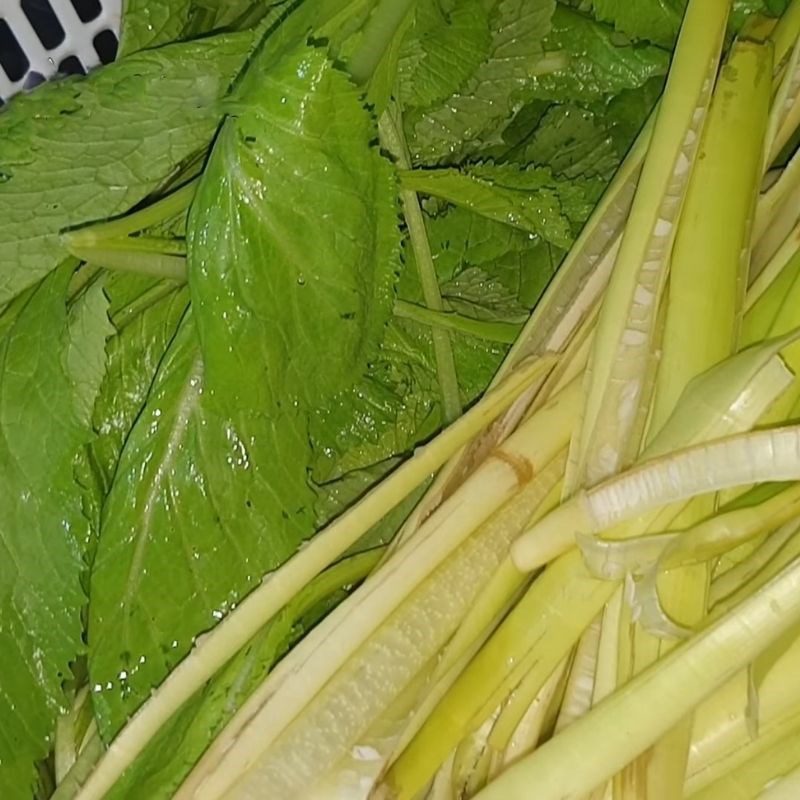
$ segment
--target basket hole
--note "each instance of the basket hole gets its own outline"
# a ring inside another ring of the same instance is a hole
[[[58,66],[58,72],[64,75],[85,75],[87,72],[79,58],[73,55],[71,55],[61,61]]]
[[[94,48],[102,63],[105,64],[111,63],[116,57],[118,46],[118,41],[116,36],[111,29],[105,29],[96,35],[93,40]]]
[[[23,85],[23,89],[27,91],[33,89],[46,81],[46,77],[38,71],[30,71],[26,76]]]
[[[23,78],[29,66],[29,61],[7,22],[0,18],[0,65],[10,81],[16,82]]]
[[[63,42],[65,38],[65,32],[58,18],[48,0],[22,0],[21,5],[23,11],[44,47],[49,50],[53,49]]]
[[[72,5],[82,22],[87,23],[97,18],[102,13],[102,8],[100,0],[71,0]]]

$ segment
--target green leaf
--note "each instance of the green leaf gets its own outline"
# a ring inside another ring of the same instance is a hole
[[[154,190],[185,161],[207,145],[221,117],[219,102],[252,46],[250,34],[239,34],[142,52],[91,74],[88,78],[54,82],[15,99],[0,117],[0,305],[47,275],[67,254],[58,237],[62,229],[124,212]]]
[[[0,376],[0,483],[4,500],[0,515],[0,717],[3,721],[3,735],[0,739],[0,796],[13,800],[30,800],[34,775],[33,763],[49,751],[56,717],[67,703],[61,685],[70,675],[70,664],[83,649],[81,611],[86,600],[79,580],[85,566],[80,555],[88,524],[82,516],[80,490],[73,478],[73,459],[90,437],[90,429],[79,419],[74,375],[68,374],[69,350],[95,354],[104,342],[103,309],[92,303],[85,311],[82,327],[69,329],[65,300],[71,269],[61,268],[19,300],[16,313],[0,341],[0,355],[4,368]],[[89,313],[100,314],[92,320]]]
[[[404,106],[427,107],[444,100],[460,89],[489,54],[492,40],[489,30],[489,16],[484,3],[479,0],[456,0],[447,4],[437,1],[418,4],[413,27],[404,44],[398,66],[399,98]]]
[[[69,310],[68,325],[68,340],[66,354],[66,368],[72,382],[77,416],[81,423],[88,427],[91,423],[94,405],[106,373],[106,341],[114,332],[108,313],[109,302],[104,290],[103,281],[99,280],[92,284],[78,297]]]
[[[562,102],[566,100],[590,102],[606,95],[614,95],[623,90],[640,87],[653,77],[665,75],[669,66],[670,54],[661,48],[649,45],[633,46],[629,40],[616,34],[612,28],[597,22],[590,17],[559,5],[552,18],[552,29],[543,43],[543,60],[551,62],[555,68],[548,70],[543,69],[533,76],[527,98],[551,99]]]
[[[193,320],[187,315],[163,359],[146,404],[126,442],[104,510],[101,534],[92,576],[89,621],[89,663],[94,706],[101,734],[108,740],[191,647],[195,637],[212,626],[260,580],[261,576],[283,562],[313,530],[313,493],[305,477],[310,449],[304,416],[291,406],[271,417],[242,408],[227,415],[221,414],[206,381]],[[254,373],[252,369],[237,378],[243,383]]]
[[[517,293],[479,267],[469,267],[441,286],[441,294],[446,303],[446,309],[471,318],[488,321],[521,322],[527,320],[528,310],[520,304]]]
[[[125,0],[121,21],[119,55],[123,56],[145,48],[159,46],[180,39],[189,20],[193,4],[192,0]]]
[[[647,40],[670,48],[674,43],[681,24],[687,0],[638,0],[634,2],[627,0],[594,0],[594,12],[599,20],[613,24],[616,30],[636,40]]]
[[[556,5],[554,0],[498,0],[490,15],[491,44],[489,57],[481,63],[463,87],[438,105],[418,114],[406,114],[407,139],[416,163],[435,163],[443,159],[457,159],[469,151],[471,143],[497,131],[512,115],[519,97],[529,87],[532,76],[541,63],[543,39],[550,29],[550,20]]]
[[[188,304],[188,290],[173,288],[170,292],[130,316],[126,315],[115,335],[108,342],[108,366],[93,412],[93,425],[98,435],[91,446],[93,463],[99,474],[104,496],[110,487],[123,445],[145,403],[159,365],[175,333]],[[120,318],[125,309],[131,308],[138,298],[130,298],[129,304],[124,302],[124,291],[140,282],[137,276],[124,275],[125,280],[121,292],[118,281],[111,291],[112,302],[117,308],[117,314]]]
[[[304,46],[291,51],[265,73],[263,60],[254,62],[230,107],[233,115],[223,126],[192,208],[189,229],[189,282],[209,380],[233,405],[264,410],[294,398],[314,406],[356,382],[380,339],[382,328],[390,314],[393,284],[399,264],[399,235],[394,170],[373,144],[375,124],[348,78],[329,64],[323,49]],[[239,381],[242,372],[252,371],[257,364],[258,380]]]
[[[315,411],[310,421],[310,433],[315,456],[311,474],[318,484],[328,483],[348,473],[369,468],[396,456],[408,454],[415,445],[437,431],[442,422],[435,362],[431,344],[426,340],[424,350],[409,336],[401,321],[393,320],[387,328],[381,348],[366,374],[356,386],[341,393]]]
[[[533,167],[523,169],[513,164],[486,164],[473,167],[468,173],[453,169],[403,171],[401,176],[404,187],[446,200],[494,220],[538,236],[560,247],[567,247],[572,241],[572,223],[580,224],[587,218],[602,189],[602,182],[572,182],[555,179],[549,169]]]

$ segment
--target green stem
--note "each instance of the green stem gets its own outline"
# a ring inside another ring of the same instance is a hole
[[[409,319],[428,326],[455,331],[490,341],[508,344],[513,344],[522,328],[522,324],[479,320],[460,315],[454,312],[432,310],[423,306],[397,299],[394,306],[394,314],[400,318]]]
[[[192,202],[200,178],[194,178],[175,191],[154,203],[125,216],[66,233],[62,237],[68,249],[89,247],[99,242],[105,242],[110,239],[123,238],[174,217],[186,210]]]
[[[77,795],[83,785],[91,773],[95,765],[99,761],[105,750],[99,735],[95,734],[88,741],[69,771],[51,796],[50,800],[67,800]]]
[[[416,0],[382,0],[373,11],[364,29],[361,40],[348,65],[348,69],[354,81],[358,84],[366,83],[370,79],[390,44],[397,30],[416,3]]]
[[[440,312],[444,310],[423,215],[416,192],[401,188],[400,195],[405,219],[408,229],[410,242],[414,253],[425,303],[429,310]],[[433,328],[432,333],[438,379],[445,420],[449,422],[457,418],[462,411],[457,377],[451,341],[447,331],[440,328]],[[395,107],[391,107],[380,117],[379,130],[384,147],[397,159],[398,166],[402,169],[410,169],[410,160],[400,121],[396,118],[398,113]]]
[[[92,247],[80,247],[70,246],[71,254],[83,261],[109,270],[129,272],[182,282],[186,282],[186,260],[184,256],[154,251],[135,247],[136,239],[130,239],[123,242],[105,242]],[[133,246],[128,246],[130,242]]]

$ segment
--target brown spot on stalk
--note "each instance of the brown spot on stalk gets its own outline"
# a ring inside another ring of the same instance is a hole
[[[532,462],[528,459],[517,454],[508,452],[499,447],[491,452],[489,456],[500,460],[511,466],[516,476],[517,482],[520,488],[530,482],[533,478],[535,471]]]

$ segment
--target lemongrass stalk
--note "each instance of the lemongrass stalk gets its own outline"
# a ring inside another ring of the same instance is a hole
[[[776,776],[770,780],[765,784],[763,789],[759,796],[758,800],[795,800],[800,794],[800,748],[797,752],[797,763],[787,775],[783,773],[783,763],[776,771]],[[787,758],[782,762],[787,763],[791,759]]]
[[[579,543],[588,567],[593,574],[608,580],[622,580],[626,574],[641,576],[653,570],[662,571],[707,561],[760,534],[774,530],[800,515],[800,485],[794,484],[773,497],[752,506],[714,515],[699,523],[678,531],[643,536],[625,540],[612,540],[581,536]]]
[[[787,131],[784,124],[791,124],[792,109],[800,89],[800,39],[797,40],[792,48],[787,64],[781,71],[781,77],[771,108],[767,132],[764,143],[764,156],[762,166],[764,172],[766,172],[785,145],[797,124]]]
[[[685,796],[689,800],[748,800],[752,798],[775,800],[782,797],[793,800],[798,795],[784,792],[789,790],[796,791],[798,787],[797,780],[797,771],[800,764],[800,730],[794,729],[781,739],[774,742],[773,747],[763,751],[713,783],[698,791]],[[790,776],[792,782],[781,787],[782,779]]]
[[[553,460],[569,439],[577,396],[574,404],[552,405],[527,422],[470,475],[461,487],[427,520],[418,535],[404,545],[362,587],[337,608],[320,627],[326,631],[309,656],[273,693],[269,679],[225,729],[185,784],[180,797],[245,796],[263,783],[280,781],[287,793],[304,788],[333,766],[357,736],[365,731],[407,679],[443,644],[482,585],[505,554],[511,537],[517,535],[533,511],[525,503],[509,504],[509,514],[494,515],[499,508],[533,480],[536,471]],[[425,640],[412,649],[405,639],[411,629],[407,621],[422,615],[437,619],[437,624],[425,628]],[[359,711],[352,709],[345,715],[334,713],[342,693],[350,692],[354,682],[359,688],[350,700],[360,699]],[[284,769],[288,752],[294,753],[292,770]],[[382,684],[380,693],[369,688],[375,680]],[[296,737],[303,738],[304,745],[297,750]],[[398,683],[388,683],[390,673]],[[459,547],[469,538],[469,546]],[[235,738],[236,748],[228,748]]]
[[[579,641],[571,664],[563,703],[560,708],[555,727],[555,734],[588,711],[591,706],[595,683],[595,673],[597,666],[603,615],[599,615],[586,630]]]
[[[531,570],[541,566],[571,547],[579,534],[596,534],[655,508],[735,486],[774,481],[800,480],[800,426],[796,425],[734,436],[695,446],[640,464],[581,493],[546,517],[512,545],[512,558],[518,568]]]
[[[754,736],[749,717],[750,678],[745,670],[733,678],[699,706],[695,715],[687,774],[686,789],[691,793],[711,784],[760,752],[771,747],[788,727],[796,727],[800,708],[800,641],[796,641],[781,655],[758,687],[759,717],[758,734]]]
[[[390,780],[401,786],[408,786],[409,798],[430,779],[441,762],[469,729],[475,719],[480,722],[521,679],[515,677],[516,666],[509,675],[508,663],[526,665],[534,642],[547,641],[546,651],[534,654],[534,669],[543,683],[561,658],[566,656],[589,623],[602,609],[615,590],[613,583],[590,578],[577,551],[558,558],[533,584],[518,608],[524,609],[529,601],[529,618],[518,618],[516,609],[442,700],[418,734],[390,770]],[[784,337],[738,354],[694,381],[668,424],[650,448],[654,456],[704,439],[750,428],[774,399],[778,387],[763,379],[765,365],[789,339]],[[678,508],[654,512],[621,528],[619,534],[630,536],[669,525]],[[567,606],[573,615],[564,621],[560,615],[560,609]]]
[[[746,277],[742,256],[748,249],[750,224],[761,171],[761,156],[769,106],[772,53],[770,47],[739,41],[733,46],[717,84],[699,147],[699,159],[691,178],[675,241],[670,272],[665,327],[651,422],[652,430],[659,431],[673,411],[689,381],[733,353],[739,327]]]
[[[774,46],[775,54],[775,63],[776,69],[782,67],[786,58],[790,54],[795,43],[800,35],[800,0],[791,0],[789,6],[777,23],[770,36]]]
[[[800,562],[793,565],[731,613],[671,652],[539,749],[510,768],[477,795],[480,800],[521,800],[528,797],[531,785],[536,787],[537,800],[569,800],[591,790],[612,776],[681,720],[694,708],[800,620]],[[576,753],[582,755],[579,770],[574,761]]]
[[[782,526],[765,539],[763,543],[746,558],[726,571],[713,578],[711,584],[709,592],[709,607],[712,608],[742,586],[748,584],[753,577],[761,571],[794,535],[797,529],[797,524],[793,522]]]
[[[488,783],[492,755],[492,751],[488,745],[488,738],[501,711],[500,707],[478,728],[466,736],[456,749],[453,762],[453,797],[471,797]]]
[[[733,47],[716,86],[701,141],[697,166],[691,177],[673,251],[660,362],[650,425],[655,432],[662,430],[689,382],[735,351],[745,287],[750,226],[761,173],[770,97],[772,68],[772,47],[738,41]],[[681,788],[690,728],[686,721],[650,754],[642,765],[632,765],[628,789],[621,796],[634,796],[642,792],[654,800],[673,797]],[[704,563],[660,576],[660,612],[688,627],[699,623],[705,609],[708,567]],[[714,508],[714,497],[699,498],[683,513],[686,525],[704,517]],[[642,653],[633,652],[634,671],[640,669],[656,648],[640,633],[635,639]],[[633,786],[634,777],[647,783],[646,787]],[[740,167],[729,169],[734,159]],[[715,298],[710,307],[707,298]]]
[[[605,294],[595,334],[586,387],[586,402],[579,436],[575,438],[576,471],[590,485],[619,469],[639,446],[630,439],[639,412],[652,346],[652,336],[676,223],[697,150],[717,68],[730,4],[729,0],[692,0],[687,8],[649,148],[612,276]]]
[[[798,204],[800,200],[800,183],[796,180],[783,201],[770,216],[760,237],[753,237],[753,248],[751,257],[750,272],[751,281],[758,277],[777,253],[782,244],[791,236],[793,241],[793,232],[798,220]]]
[[[400,502],[465,444],[503,412],[528,385],[552,365],[546,358],[522,365],[464,415],[429,444],[422,448],[344,514],[329,525],[280,568],[267,576],[262,584],[210,633],[198,639],[194,648],[170,674],[156,692],[136,713],[112,742],[81,792],[80,800],[99,800],[148,743],[158,729],[307,583],[337,559],[392,508]]]
[[[800,525],[794,528],[796,534],[792,535],[781,549],[751,578],[747,584],[741,585],[717,602],[709,614],[709,619],[717,619],[725,614],[759,588],[767,583],[781,570],[800,556],[800,539],[797,535]],[[794,522],[788,524],[793,526]]]
[[[76,694],[70,709],[67,713],[60,716],[57,722],[54,749],[54,776],[57,784],[61,783],[76,761],[80,748],[82,736],[78,733],[77,722],[89,698],[88,687],[84,686]]]
[[[459,677],[414,738],[389,768],[375,799],[412,800],[431,778],[451,750],[475,724],[479,724],[525,676],[543,686],[556,667],[570,652],[575,642],[614,591],[613,583],[593,579],[585,571],[577,554],[571,553],[561,558],[535,580],[525,595]]]
[[[783,170],[775,182],[771,184],[767,190],[762,193],[758,199],[754,221],[752,238],[755,244],[761,241],[767,230],[773,222],[778,211],[785,205],[788,198],[795,192],[800,181],[800,153],[795,153]],[[760,272],[761,266],[757,268],[751,267],[752,272]],[[759,264],[763,262],[762,256]]]
[[[512,718],[507,710],[508,704],[504,707],[500,717],[492,730],[489,740],[493,755],[493,761],[490,767],[490,780],[521,757],[535,749],[545,732],[549,710],[560,705],[558,698],[565,688],[565,679],[568,673],[569,659],[564,659],[532,698],[527,677],[509,700],[514,704],[513,718],[518,720],[513,729],[509,730],[502,726],[503,720],[510,722]]]

